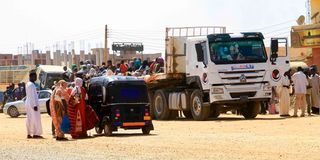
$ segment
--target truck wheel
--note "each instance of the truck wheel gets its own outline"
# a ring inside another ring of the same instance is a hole
[[[193,118],[192,115],[191,111],[183,111],[183,116],[184,114],[185,118],[189,119]]]
[[[220,114],[221,110],[221,106],[217,105],[211,105],[210,112],[211,110],[210,117],[214,118],[218,118]]]
[[[208,106],[204,106],[203,103],[202,95],[200,91],[201,90],[194,90],[191,95],[190,103],[191,107],[191,112],[194,120],[201,121],[205,120],[209,117],[210,111],[210,107]]]
[[[248,102],[246,107],[243,107],[241,110],[242,115],[247,119],[252,119],[256,117],[260,111],[261,107],[259,102]]]
[[[156,119],[161,120],[167,120],[170,116],[170,111],[168,107],[167,99],[163,90],[158,90],[155,92],[154,99],[154,115]]]

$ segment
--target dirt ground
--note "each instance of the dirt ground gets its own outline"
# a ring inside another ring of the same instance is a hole
[[[201,122],[182,119],[171,121],[154,121],[155,130],[151,134],[146,136],[141,134],[141,130],[136,130],[126,131],[122,130],[111,137],[97,136],[93,130],[88,133],[94,136],[88,139],[72,140],[65,142],[58,142],[53,139],[51,135],[51,118],[43,113],[42,120],[44,135],[45,139],[26,139],[25,116],[14,119],[0,113],[0,159],[22,159],[26,160],[31,159],[217,159],[221,160],[242,159],[320,159],[320,116],[315,116],[300,118],[281,118],[277,115],[260,115],[254,120],[245,120],[241,116],[231,115],[223,115],[217,120],[202,121]]]

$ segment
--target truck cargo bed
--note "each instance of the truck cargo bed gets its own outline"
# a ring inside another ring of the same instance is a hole
[[[185,85],[186,79],[186,74],[184,73],[158,73],[160,74],[156,74],[149,76],[151,77],[146,78],[146,82],[148,87],[148,89],[160,88],[173,87],[179,85]]]

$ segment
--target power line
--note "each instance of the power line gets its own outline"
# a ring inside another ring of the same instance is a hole
[[[128,38],[126,37],[141,39],[141,38],[155,40],[163,40],[166,38],[155,38],[155,36],[150,37],[150,35],[139,35],[141,36],[137,35],[134,35],[122,33],[113,32],[108,35],[115,36],[125,37]]]
[[[234,29],[234,31],[243,31],[247,30],[252,31],[257,31],[268,30],[277,26],[283,25],[288,23],[295,22],[295,19],[291,19],[291,20],[284,21],[284,22],[274,24],[260,28],[243,29]]]

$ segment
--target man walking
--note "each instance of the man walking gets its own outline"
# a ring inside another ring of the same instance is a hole
[[[297,113],[298,107],[301,107],[301,117],[304,117],[305,115],[306,99],[306,95],[307,91],[308,81],[303,71],[302,67],[298,67],[297,70],[297,72],[293,74],[292,79],[294,86],[294,90],[296,97],[296,101],[294,109],[294,113],[293,117],[297,117]]]
[[[316,72],[316,68],[312,67],[311,70],[311,79],[312,87],[311,91],[312,113],[317,114],[319,114],[320,102],[320,78],[318,74]]]
[[[38,95],[37,93],[35,84],[34,84],[37,78],[36,72],[33,69],[29,74],[29,82],[27,82],[26,87],[26,98],[25,105],[27,116],[26,122],[27,132],[27,138],[44,138],[40,135],[42,134],[42,129],[40,112],[38,100]]]
[[[307,91],[306,96],[307,112],[310,117],[311,115],[311,105],[312,107],[311,98],[311,92],[312,84],[310,76],[311,76],[310,70],[311,69],[307,68],[304,70],[304,74],[305,74],[308,81]]]

